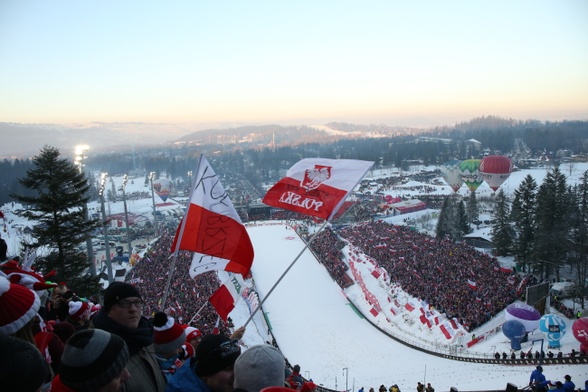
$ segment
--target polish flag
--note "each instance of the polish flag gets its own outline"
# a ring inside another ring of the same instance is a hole
[[[199,274],[212,270],[224,270],[245,275],[249,273],[254,257],[253,247],[248,234],[240,218],[219,179],[206,159],[201,155],[197,171],[193,179],[193,185],[187,211],[178,227],[171,250],[174,255],[180,250],[186,250],[194,252],[192,262],[189,273],[192,278]]]
[[[226,322],[229,314],[234,308],[241,295],[241,291],[245,289],[245,284],[243,279],[240,275],[234,274],[218,289],[213,294],[209,299],[209,302],[213,305],[216,310],[218,315]]]
[[[301,160],[289,169],[285,177],[277,182],[266,194],[262,201],[266,204],[271,206],[294,211],[307,215],[329,220],[333,217],[348,195],[372,166],[374,162],[346,159],[307,158]]]
[[[475,290],[477,290],[477,286],[476,282],[470,279],[469,280],[468,278],[467,283],[470,289]]]

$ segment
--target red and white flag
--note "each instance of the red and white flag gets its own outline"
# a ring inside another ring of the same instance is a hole
[[[263,202],[268,205],[309,215],[329,220],[333,217],[348,195],[372,166],[373,162],[357,160],[341,159],[307,158],[301,160],[289,169],[285,177],[277,182],[265,195]]]
[[[477,290],[477,286],[476,282],[470,279],[468,279],[467,282],[469,288],[473,290]]]
[[[245,285],[244,281],[240,275],[234,274],[218,289],[213,294],[209,299],[209,302],[213,305],[216,310],[218,315],[226,322],[229,314],[234,308],[237,302],[241,296],[241,292],[245,289]]]
[[[240,274],[247,275],[251,267],[254,256],[253,248],[249,235],[219,179],[206,159],[201,155],[197,171],[193,179],[194,183],[191,193],[188,208],[177,230],[171,250],[174,254],[180,250],[186,250],[194,252],[192,262],[189,273],[192,278],[199,274],[212,270],[224,270]]]

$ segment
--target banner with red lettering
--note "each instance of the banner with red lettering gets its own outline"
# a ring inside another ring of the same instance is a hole
[[[193,179],[193,185],[186,213],[178,227],[171,250],[174,254],[180,250],[186,250],[194,252],[192,262],[189,273],[192,278],[199,274],[212,270],[224,270],[240,274],[247,275],[251,267],[254,256],[253,247],[247,231],[219,179],[206,159],[201,155],[197,171]]]
[[[268,191],[263,200],[264,204],[296,212],[329,220],[333,217],[348,195],[372,166],[374,162],[346,159],[307,158],[301,160],[289,169],[285,177],[279,181]]]

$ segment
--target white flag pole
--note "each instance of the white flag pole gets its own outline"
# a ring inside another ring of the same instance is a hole
[[[193,321],[200,313],[203,309],[208,303],[208,299],[200,308],[196,313],[190,320],[188,323],[189,326]]]

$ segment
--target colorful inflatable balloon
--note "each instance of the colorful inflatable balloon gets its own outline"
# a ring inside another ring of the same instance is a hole
[[[580,343],[580,352],[588,353],[588,317],[583,317],[578,319],[573,323],[572,327],[572,331],[574,336]]]
[[[172,183],[169,179],[165,178],[160,178],[153,182],[153,188],[156,194],[165,202],[169,196],[171,192]]]
[[[510,175],[513,169],[512,161],[507,156],[491,155],[483,158],[479,167],[479,171],[482,177],[494,192],[495,192]]]
[[[509,320],[505,322],[502,326],[502,330],[504,335],[511,341],[511,350],[521,350],[521,340],[526,336],[526,330],[524,325],[520,321],[512,319],[514,320]]]
[[[445,163],[441,168],[442,177],[453,190],[456,193],[462,185],[462,182],[459,165],[460,161],[458,160],[452,160]]]
[[[542,316],[539,322],[539,327],[540,331],[546,335],[548,339],[548,348],[560,348],[560,339],[565,335],[566,329],[566,324],[562,317],[554,314],[547,314]]]
[[[471,192],[475,192],[479,186],[483,183],[483,179],[479,171],[481,160],[477,159],[470,159],[459,162],[459,166],[461,179],[466,185]]]
[[[519,302],[515,302],[515,303],[508,305],[506,309],[505,316],[505,320],[518,320],[525,326],[526,332],[530,332],[534,331],[538,327],[541,316],[540,312],[532,306],[525,303]]]

